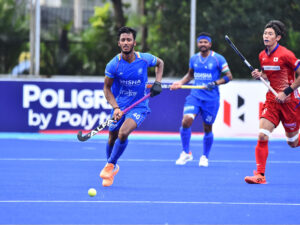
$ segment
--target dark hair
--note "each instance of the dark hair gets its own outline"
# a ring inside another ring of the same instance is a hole
[[[136,30],[135,30],[132,28],[124,26],[125,27],[121,27],[118,32],[118,39],[119,39],[122,33],[126,33],[128,34],[132,33],[133,35],[134,41],[136,38],[136,32],[137,34]]]
[[[207,32],[202,32],[198,34],[197,37],[202,36],[207,36],[211,38],[212,38],[211,34]]]
[[[283,38],[286,34],[286,28],[285,26],[281,21],[277,20],[272,20],[270,21],[266,24],[265,29],[270,28],[274,29],[275,32],[277,36],[279,35]]]

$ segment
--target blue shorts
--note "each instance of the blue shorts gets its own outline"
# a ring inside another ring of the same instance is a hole
[[[132,109],[124,115],[123,116],[120,120],[115,123],[112,123],[109,127],[109,131],[114,131],[119,130],[122,125],[126,119],[127,120],[129,118],[133,119],[136,123],[138,128],[140,126],[145,119],[148,114],[150,113],[148,109],[146,108],[134,108]],[[112,117],[113,115],[113,111],[112,109],[111,116]]]
[[[213,124],[215,120],[220,106],[219,99],[217,99],[214,101],[208,101],[199,99],[191,95],[188,95],[186,99],[183,112],[184,115],[189,114],[201,115],[204,123],[209,125]]]

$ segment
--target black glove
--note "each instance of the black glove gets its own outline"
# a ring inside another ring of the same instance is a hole
[[[153,97],[161,93],[162,90],[161,83],[157,81],[155,81],[150,90],[150,96]]]
[[[207,89],[210,90],[214,89],[217,85],[218,84],[214,81],[207,84]]]

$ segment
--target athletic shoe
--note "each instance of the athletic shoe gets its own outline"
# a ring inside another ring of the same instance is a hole
[[[265,184],[267,183],[265,178],[266,177],[260,174],[255,171],[253,171],[254,175],[255,176],[246,176],[245,178],[245,182],[249,184]]]
[[[199,162],[199,166],[202,167],[208,167],[208,160],[206,156],[204,155],[203,154],[200,158]]]
[[[105,186],[110,186],[112,185],[114,180],[114,176],[118,173],[119,169],[119,166],[117,164],[115,165],[111,163],[107,163],[105,167],[103,169],[100,174],[100,176],[103,180],[102,185]]]
[[[192,153],[190,151],[188,154],[184,151],[182,151],[182,154],[181,152],[180,156],[176,161],[176,165],[185,165],[188,161],[192,161],[193,159]]]

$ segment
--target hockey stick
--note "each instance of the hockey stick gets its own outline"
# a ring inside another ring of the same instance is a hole
[[[107,120],[85,135],[82,135],[82,131],[79,131],[77,135],[78,140],[83,142],[86,141],[103,129],[108,126],[115,121],[111,118]],[[143,101],[150,97],[150,93],[148,93],[148,94],[131,105],[125,109],[123,111],[124,115],[126,113],[134,107]]]
[[[228,36],[226,35],[225,34],[225,39],[232,48],[240,57],[243,61],[248,67],[251,71],[251,73],[254,69],[251,65],[241,53],[237,48],[232,42]],[[267,83],[261,76],[260,79],[265,85],[266,86],[267,86],[270,91],[276,96],[278,95],[275,90],[271,87],[269,83]]]
[[[181,85],[181,87],[179,88],[184,89],[205,89],[208,87],[204,86],[200,86],[188,85]],[[165,89],[169,89],[171,85],[172,84],[161,84],[162,88]],[[147,88],[151,88],[153,85],[154,84],[147,84]]]

